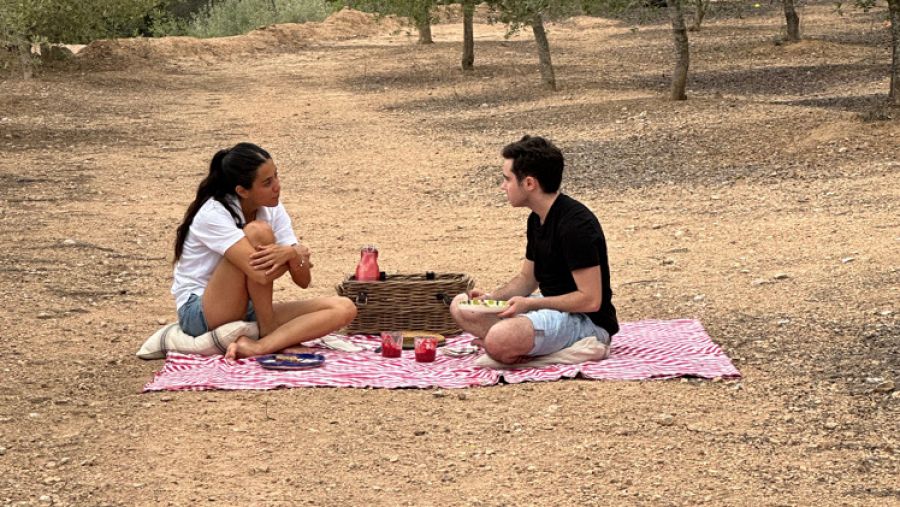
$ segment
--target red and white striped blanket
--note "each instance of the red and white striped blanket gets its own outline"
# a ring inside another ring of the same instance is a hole
[[[144,392],[168,390],[249,389],[270,389],[284,387],[301,387],[458,388],[493,385],[503,380],[508,383],[532,381],[548,381],[580,375],[584,378],[618,380],[660,379],[688,376],[704,378],[737,378],[741,375],[719,346],[714,343],[697,320],[650,320],[622,324],[620,332],[613,338],[610,357],[602,361],[568,365],[556,365],[500,371],[473,365],[477,355],[451,358],[440,353],[432,364],[415,362],[413,351],[404,351],[401,358],[386,358],[369,350],[352,353],[322,349],[321,353],[327,358],[321,367],[299,371],[276,371],[263,369],[252,358],[229,363],[221,356],[204,356],[169,353],[163,367],[144,388]],[[474,337],[464,334],[447,340],[447,346],[453,347],[467,344]],[[377,342],[377,337],[361,336],[343,337],[352,341],[371,344]]]

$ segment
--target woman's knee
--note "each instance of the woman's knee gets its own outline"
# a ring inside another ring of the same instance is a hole
[[[342,323],[342,327],[353,321],[357,315],[357,308],[350,298],[338,296],[334,296],[333,304],[341,318]]]
[[[269,223],[259,220],[255,220],[246,224],[243,229],[245,235],[253,246],[266,245],[275,243],[275,237],[274,232]]]

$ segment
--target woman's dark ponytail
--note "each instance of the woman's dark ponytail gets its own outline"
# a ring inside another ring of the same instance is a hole
[[[174,258],[173,262],[177,262],[181,257],[185,240],[195,217],[201,207],[208,199],[213,198],[222,203],[235,220],[237,226],[242,228],[243,224],[237,212],[225,198],[230,194],[235,194],[235,188],[239,185],[247,189],[251,188],[258,169],[265,162],[271,159],[270,155],[260,147],[250,143],[239,143],[232,148],[219,150],[213,157],[210,164],[208,175],[202,180],[197,189],[196,197],[186,210],[182,222],[176,230],[176,238],[174,248]]]

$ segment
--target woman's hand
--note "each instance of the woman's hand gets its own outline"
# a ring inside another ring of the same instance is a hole
[[[311,255],[309,248],[303,245],[297,244],[292,247],[298,255],[297,259],[298,261],[299,267],[307,267],[307,269],[311,269],[313,266],[310,259]]]
[[[250,255],[250,266],[257,270],[264,270],[267,276],[274,272],[281,266],[286,264],[292,260],[297,258],[299,254],[293,247],[284,245],[270,244],[268,245],[260,245],[256,247],[256,251]]]
[[[518,296],[514,296],[508,300],[508,307],[502,312],[496,315],[501,318],[509,318],[518,314],[522,314],[537,309],[535,305],[536,298]]]

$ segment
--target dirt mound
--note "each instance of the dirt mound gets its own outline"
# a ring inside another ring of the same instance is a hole
[[[395,17],[382,17],[345,8],[320,22],[277,24],[263,27],[243,35],[204,39],[187,37],[138,38],[94,41],[82,49],[77,56],[81,64],[93,67],[98,66],[125,67],[158,63],[162,64],[177,60],[220,60],[251,53],[292,51],[322,42],[391,33],[397,31],[403,24]]]

